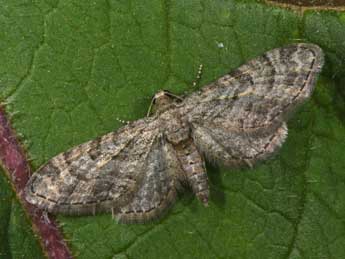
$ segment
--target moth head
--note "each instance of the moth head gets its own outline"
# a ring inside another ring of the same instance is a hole
[[[174,94],[169,91],[165,90],[161,90],[155,94],[152,98],[151,105],[148,112],[148,115],[150,115],[152,109],[152,113],[156,114],[164,111],[170,107],[176,102],[184,100],[182,98]]]

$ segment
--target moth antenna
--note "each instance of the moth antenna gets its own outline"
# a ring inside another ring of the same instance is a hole
[[[185,100],[183,98],[179,96],[167,91],[166,94],[179,100],[181,101]]]
[[[183,92],[183,95],[187,95],[189,93],[190,89],[192,89],[196,87],[200,80],[202,75],[203,68],[203,64],[200,64],[198,69],[197,74],[194,81],[192,82],[192,86]]]
[[[198,70],[195,80],[192,82],[192,88],[195,88],[197,84],[197,82],[198,84],[200,80],[202,75],[203,65],[204,64],[200,64]]]
[[[147,112],[146,117],[149,117],[151,112],[154,101],[154,98],[152,98]]]
[[[126,125],[130,123],[130,121],[126,121],[121,119],[117,117],[116,116],[115,120],[121,123]]]

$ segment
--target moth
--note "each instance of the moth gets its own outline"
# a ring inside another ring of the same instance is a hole
[[[252,167],[256,162],[270,157],[281,147],[287,136],[287,119],[297,107],[311,96],[317,76],[321,70],[324,60],[322,49],[315,44],[299,43],[271,50],[185,97],[181,98],[167,91],[159,91],[153,98],[154,113],[150,116],[129,123],[118,130],[77,146],[54,157],[32,175],[25,189],[26,201],[51,213],[59,213],[67,215],[93,215],[100,212],[110,212],[122,223],[144,223],[159,218],[175,201],[178,192],[188,186],[202,203],[207,207],[209,199],[208,179],[205,167],[205,159],[229,167],[248,165]]]

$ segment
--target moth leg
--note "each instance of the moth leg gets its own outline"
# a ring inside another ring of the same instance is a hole
[[[175,146],[176,153],[183,169],[185,177],[185,179],[192,188],[193,192],[202,203],[206,206],[208,206],[209,194],[208,179],[205,167],[205,163],[199,152],[197,148],[191,139],[186,140],[188,141],[184,141]]]
[[[177,190],[181,188],[179,183],[179,179],[182,174],[182,170],[172,145],[161,139],[161,143],[151,153],[147,160],[147,165],[144,167],[145,175],[141,186],[130,203],[119,210],[116,214],[119,223],[146,223],[160,218],[175,202],[177,194]]]

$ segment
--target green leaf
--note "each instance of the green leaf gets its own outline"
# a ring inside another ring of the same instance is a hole
[[[69,0],[23,1],[0,1],[0,95],[8,104],[6,108],[16,131],[20,135],[35,169],[56,154],[73,146],[120,127],[115,118],[134,120],[144,116],[149,105],[149,98],[159,89],[168,89],[179,95],[190,88],[200,64],[204,65],[201,85],[212,81],[232,69],[267,50],[297,41],[312,42],[320,45],[326,53],[326,64],[313,96],[289,122],[289,137],[277,156],[252,170],[238,170],[208,166],[211,192],[210,206],[206,209],[188,192],[181,197],[173,209],[159,222],[146,225],[118,225],[108,214],[92,217],[58,217],[67,240],[77,258],[94,258],[95,254],[100,258],[345,258],[345,252],[345,126],[345,81],[345,13],[332,11],[308,11],[302,14],[252,1],[237,0],[219,1],[203,0],[179,1],[159,0],[145,1],[107,0],[85,1]],[[27,242],[17,247],[24,234],[6,231],[6,227],[15,228],[14,220],[6,220],[10,214],[17,218],[22,214],[7,202],[0,202],[1,227],[0,252],[16,257],[13,251],[31,252],[26,258],[35,258],[41,255],[30,231],[24,230]],[[1,191],[7,181],[1,173]],[[5,197],[15,197],[9,189]]]

